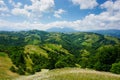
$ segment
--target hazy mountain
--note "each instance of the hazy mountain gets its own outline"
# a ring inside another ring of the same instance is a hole
[[[78,31],[72,28],[65,27],[61,28],[55,27],[53,28],[48,29],[45,31],[50,32],[60,32],[65,33],[72,32],[76,32]]]
[[[109,30],[100,30],[88,31],[89,32],[99,33],[99,34],[111,36],[120,38],[120,30],[111,29]]]
[[[120,30],[111,29],[107,30],[100,30],[86,31],[78,31],[71,28],[66,27],[62,28],[59,28],[55,27],[53,28],[48,29],[45,31],[50,32],[59,32],[63,33],[76,32],[91,32],[100,34],[105,35],[111,36],[115,37],[120,38]]]

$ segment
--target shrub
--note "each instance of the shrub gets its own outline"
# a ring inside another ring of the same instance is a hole
[[[117,63],[113,63],[111,68],[110,71],[114,73],[120,74],[120,61]]]
[[[14,66],[11,66],[10,69],[12,72],[16,72],[16,70]]]
[[[25,75],[25,70],[24,72],[23,68],[20,67],[17,71],[17,73],[21,75]]]
[[[58,61],[55,65],[56,68],[61,68],[68,67],[68,64],[66,62]]]

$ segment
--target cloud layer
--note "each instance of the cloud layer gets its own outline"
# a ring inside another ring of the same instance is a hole
[[[33,29],[44,30],[54,27],[69,27],[73,28],[77,30],[91,30],[108,29],[120,29],[120,6],[120,0],[112,1],[106,1],[102,4],[99,4],[95,1],[97,0],[72,0],[72,3],[80,6],[80,9],[92,9],[99,5],[99,9],[100,7],[102,11],[102,9],[105,10],[98,14],[94,14],[94,13],[86,15],[83,19],[79,19],[74,21],[69,21],[65,20],[57,21],[58,20],[51,22],[47,23],[43,23],[39,22],[38,23],[30,22],[26,20],[25,20],[22,22],[15,22],[9,21],[2,19],[0,19],[0,30],[7,30],[5,29],[12,30],[29,30]],[[55,10],[54,7],[56,6],[54,0],[29,0],[31,1],[31,5],[25,4],[23,6],[23,4],[19,2],[15,3],[13,0],[9,0],[9,4],[10,2],[12,7],[13,5],[13,8],[12,9],[8,9],[7,5],[5,4],[4,0],[0,0],[0,16],[3,16],[3,14],[8,14],[9,12],[9,15],[21,16],[25,16],[29,18],[38,18],[42,17],[44,13],[52,13],[53,15],[53,17],[60,18],[62,18],[62,16],[66,11],[69,15],[69,12],[61,8],[59,8]],[[89,5],[86,5],[87,4]]]
[[[57,18],[61,18],[61,16],[59,16],[66,12],[65,10],[61,9],[58,10],[54,12],[54,16]]]
[[[99,4],[95,1],[97,0],[72,0],[73,4],[81,6],[80,7],[80,9],[92,9],[98,5]]]
[[[16,4],[12,1],[10,1],[10,4],[11,2],[14,7],[12,10],[12,14],[15,15],[23,15],[29,17],[27,18],[41,17],[43,13],[52,11],[53,8],[55,4],[54,5],[54,0],[29,0],[31,1],[31,5],[25,4],[22,8],[19,6],[23,5],[19,2]]]
[[[0,16],[4,14],[4,13],[9,11],[7,6],[4,2],[3,0],[0,0]]]

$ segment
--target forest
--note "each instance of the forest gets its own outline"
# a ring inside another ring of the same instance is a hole
[[[11,66],[10,70],[21,75],[33,74],[36,72],[42,71],[40,70],[42,69],[54,69],[59,68],[70,67],[87,68],[96,70],[100,71],[104,71],[120,74],[120,39],[115,37],[103,35],[97,33],[87,32],[82,32],[66,33],[48,32],[35,30],[32,30],[28,31],[21,31],[17,32],[13,31],[10,32],[6,31],[0,31],[0,53],[3,53],[8,55],[14,65]]]

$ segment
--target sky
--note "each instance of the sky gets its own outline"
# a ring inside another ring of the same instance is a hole
[[[58,28],[62,28],[66,27],[81,31],[92,30],[99,30],[116,29],[120,29],[120,0],[0,0],[0,31],[12,31],[31,30],[35,29],[40,30],[45,30],[56,27]]]

